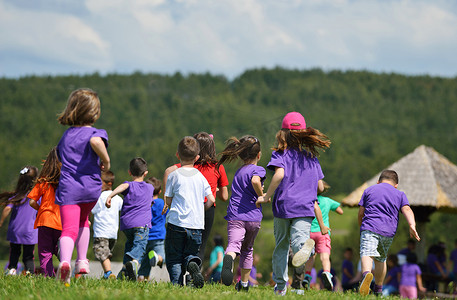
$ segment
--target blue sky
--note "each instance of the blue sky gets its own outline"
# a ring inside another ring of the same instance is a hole
[[[399,0],[360,1],[350,0],[239,0],[188,0],[184,1],[140,0],[0,0],[0,77],[15,78],[28,75],[55,75],[99,73],[119,73],[128,74],[136,71],[169,74],[179,71],[186,74],[208,72],[234,78],[247,69],[279,66],[302,69],[318,67],[327,70],[366,70],[378,72],[393,72],[411,75],[457,76],[457,1]]]

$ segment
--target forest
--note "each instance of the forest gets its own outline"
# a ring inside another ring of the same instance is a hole
[[[457,78],[422,76],[409,76],[391,73],[374,73],[367,71],[324,71],[320,69],[298,70],[277,67],[272,69],[252,69],[231,80],[223,76],[208,73],[184,75],[178,72],[170,75],[137,73],[126,75],[115,74],[101,75],[97,73],[83,76],[32,76],[16,79],[0,78],[0,131],[1,166],[0,171],[0,191],[12,190],[22,167],[27,164],[39,166],[50,149],[57,144],[66,128],[57,122],[57,115],[64,109],[68,96],[75,88],[88,87],[98,92],[102,107],[101,117],[94,126],[107,130],[109,138],[109,153],[117,184],[129,179],[127,170],[130,159],[139,156],[145,158],[149,166],[149,174],[162,179],[164,169],[177,161],[175,155],[177,145],[181,137],[203,131],[213,134],[218,152],[223,149],[225,140],[232,136],[255,135],[261,142],[263,155],[259,165],[264,166],[268,163],[283,116],[289,111],[297,111],[303,114],[309,127],[317,128],[328,136],[332,143],[330,149],[320,153],[319,159],[327,182],[332,186],[331,195],[340,199],[384,168],[423,144],[432,147],[453,162],[457,163],[457,117]],[[6,225],[1,229],[0,258],[7,259]],[[233,163],[225,166],[230,182],[239,164]],[[265,221],[272,218],[271,208],[264,208]],[[223,208],[226,204],[221,204],[217,214],[224,215]],[[222,218],[220,226],[226,226]],[[267,173],[268,181],[273,174]]]

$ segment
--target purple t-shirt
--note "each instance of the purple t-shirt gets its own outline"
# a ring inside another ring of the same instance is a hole
[[[387,276],[390,276],[391,278],[391,279],[388,283],[389,286],[393,286],[394,287],[398,290],[399,286],[398,279],[398,273],[401,272],[401,267],[399,266],[395,266],[388,271]]]
[[[97,129],[93,127],[71,127],[66,130],[58,144],[57,149],[59,158],[62,164],[59,184],[56,190],[56,198],[55,203],[59,205],[67,205],[97,201],[101,193],[102,182],[100,176],[101,171],[99,158],[90,145],[90,139],[93,137],[101,137],[107,146],[108,137],[106,131],[102,129]]]
[[[453,271],[456,276],[457,274],[457,249],[456,249],[452,251],[450,255],[450,259],[453,263]]]
[[[274,217],[281,218],[311,217],[315,217],[314,210],[314,202],[317,201],[317,195],[318,181],[324,178],[319,162],[317,158],[312,158],[304,151],[300,151],[297,149],[291,148],[284,151],[273,151],[270,162],[266,167],[274,171],[276,167],[284,168],[284,177],[275,192],[272,205]]]
[[[263,167],[251,164],[240,167],[235,174],[231,187],[231,196],[227,210],[227,214],[225,218],[228,222],[229,220],[261,222],[262,218],[262,208],[257,208],[255,204],[257,200],[258,196],[254,189],[251,181],[253,176],[260,176],[262,184],[265,179],[266,172]]]
[[[421,271],[418,265],[416,264],[406,263],[401,266],[401,276],[400,285],[405,286],[412,286],[416,287],[416,282],[417,278],[416,277],[417,275],[421,275]]]
[[[429,271],[434,274],[438,274],[440,273],[438,267],[436,266],[436,262],[440,263],[439,262],[437,255],[430,253],[427,257],[427,266]]]
[[[130,181],[132,182],[124,182],[129,184],[129,187],[123,192],[124,198],[120,216],[120,230],[124,230],[136,227],[144,227],[146,226],[151,227],[151,221],[152,217],[151,212],[151,204],[152,206],[154,188],[151,184],[144,182]]]
[[[398,190],[389,183],[380,183],[370,187],[365,190],[359,203],[359,206],[365,207],[365,211],[360,231],[368,230],[383,236],[392,237],[395,235],[398,225],[399,213],[402,207],[409,204],[408,200],[405,193]]]
[[[12,208],[7,233],[7,240],[12,243],[16,244],[20,244],[29,245],[37,244],[38,240],[38,230],[34,228],[34,223],[37,215],[37,211],[30,206],[26,198],[24,198],[22,204],[18,205],[9,204],[6,206]]]
[[[344,269],[348,270],[349,273],[353,276],[354,276],[353,265],[352,261],[348,260],[344,260],[342,264],[342,285],[350,283],[348,282],[353,278],[350,278],[345,274]]]

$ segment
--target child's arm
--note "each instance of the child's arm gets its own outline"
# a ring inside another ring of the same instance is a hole
[[[179,168],[175,165],[169,167],[165,170],[163,180],[162,182],[163,192],[165,196],[166,189],[166,185],[168,178],[169,174]],[[165,204],[162,211],[162,215],[163,215],[167,212],[168,208],[171,204],[171,199],[172,199],[171,197],[169,202],[168,204],[168,200],[165,199]]]
[[[385,279],[383,284],[386,285],[392,280],[392,276],[391,275],[387,275]]]
[[[401,209],[402,214],[404,215],[409,225],[409,230],[410,236],[411,238],[415,238],[418,241],[420,241],[420,238],[416,230],[416,226],[415,217],[413,212],[409,205],[404,205]]]
[[[213,206],[215,202],[215,199],[212,193],[206,196],[207,200],[207,202],[205,204],[205,210],[206,210]]]
[[[8,216],[10,213],[12,209],[11,207],[7,206],[3,209],[3,210],[0,220],[0,226],[1,228],[5,220]]]
[[[173,197],[169,197],[165,196],[165,203],[164,208],[162,212],[163,215],[167,210],[169,206],[171,206],[172,201]]]
[[[420,274],[416,274],[416,279],[418,288],[420,292],[426,292],[426,288],[424,287],[422,282],[422,278]]]
[[[39,204],[38,206],[37,200],[36,202],[34,199],[29,199],[29,205],[36,210],[40,209],[39,208]]]
[[[209,278],[209,277],[215,268],[222,262],[223,258],[223,254],[222,252],[218,252],[217,255],[217,260],[207,269],[206,273],[206,277]]]
[[[314,204],[314,210],[315,216],[318,222],[319,226],[321,230],[322,235],[328,234],[328,233],[330,230],[331,229],[326,226],[325,225],[323,221],[322,213],[317,201],[315,201]]]
[[[217,198],[225,202],[226,201],[228,200],[228,190],[227,186],[222,187],[218,188],[218,190],[216,194]]]
[[[257,196],[263,196],[263,190],[260,176],[256,176],[258,175],[251,177],[251,183],[254,189],[257,194]]]
[[[362,224],[362,221],[364,216],[365,208],[366,207],[360,206],[359,207],[358,218],[359,228]]]
[[[350,279],[354,278],[353,277],[353,273],[352,275],[347,268],[343,268],[343,273]]]
[[[284,177],[284,169],[282,168],[276,167],[275,170],[275,174],[274,174],[269,186],[267,192],[264,196],[260,196],[256,202],[256,206],[259,207],[261,203],[264,203],[271,202],[271,198],[273,195],[276,189],[282,181]]]
[[[324,181],[322,180],[318,180],[318,186],[317,193],[319,194],[323,192],[324,192],[325,188],[324,187]]]
[[[100,157],[102,163],[101,164],[101,169],[104,171],[108,171],[110,168],[110,160],[105,144],[102,139],[101,137],[92,137],[90,140],[90,144],[95,153]]]
[[[341,207],[340,205],[339,207],[334,211],[340,215],[342,215],[344,213],[342,208]]]
[[[121,193],[126,190],[129,186],[129,184],[128,183],[124,183],[120,185],[107,197],[107,199],[105,205],[108,208],[112,207],[111,206],[111,201],[112,197],[113,197]]]

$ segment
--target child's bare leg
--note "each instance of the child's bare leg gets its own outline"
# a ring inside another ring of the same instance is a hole
[[[241,271],[241,281],[243,282],[247,282],[249,281],[249,277],[251,270],[252,269],[246,269],[242,268]]]
[[[326,271],[330,272],[331,268],[330,255],[329,253],[322,252],[324,253],[320,253],[320,258],[322,265],[323,270]]]
[[[105,273],[109,271],[111,271],[111,266],[110,259],[105,259],[102,263],[102,267]]]
[[[233,259],[234,261],[236,257],[236,253],[234,252],[227,252],[226,255],[230,255]]]
[[[386,274],[387,267],[386,266],[386,262],[380,262],[375,259],[374,261],[375,265],[374,278],[375,276],[375,284],[381,286],[383,285],[383,282],[385,278]]]
[[[305,263],[305,273],[310,272],[311,272],[314,265],[316,254],[315,254],[311,256],[310,256],[309,260]],[[325,268],[324,269],[325,271]]]
[[[370,256],[362,256],[361,261],[362,274],[366,273],[364,272],[370,272],[370,274],[372,270],[373,260]]]

